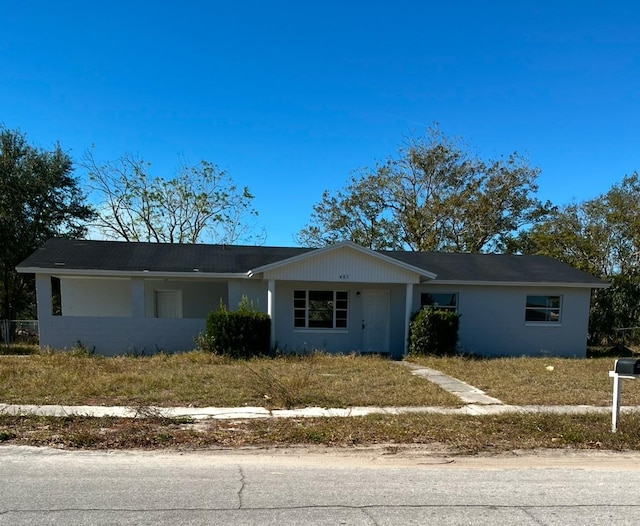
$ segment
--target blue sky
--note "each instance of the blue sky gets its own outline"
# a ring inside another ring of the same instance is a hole
[[[628,1],[405,1],[189,1],[130,1],[56,2],[0,0],[0,124],[26,133],[30,143],[48,149],[56,142],[77,159],[93,144],[96,160],[114,160],[129,151],[152,163],[153,174],[172,176],[181,155],[193,164],[204,158],[218,165],[254,193],[259,225],[267,230],[267,245],[294,245],[294,235],[308,222],[311,210],[324,191],[343,187],[352,171],[394,154],[406,134],[420,135],[435,121],[446,135],[463,137],[482,158],[493,158],[516,151],[527,155],[531,164],[541,168],[538,197],[562,204],[594,197],[640,167],[640,3]]]

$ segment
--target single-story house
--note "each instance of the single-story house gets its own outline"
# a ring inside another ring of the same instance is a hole
[[[383,353],[399,358],[407,351],[409,317],[422,306],[431,305],[460,312],[459,345],[461,351],[486,355],[530,355],[585,356],[591,289],[608,286],[603,281],[551,258],[539,256],[389,251],[373,251],[348,241],[317,249],[251,246],[169,244],[51,239],[18,266],[18,272],[35,274],[36,282],[40,345],[63,349],[79,343],[102,354],[170,352],[194,349],[194,339],[204,330],[206,316],[222,303],[233,311],[244,296],[272,318],[271,345],[285,352],[309,351]]]

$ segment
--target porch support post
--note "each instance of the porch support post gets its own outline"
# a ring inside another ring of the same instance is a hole
[[[274,350],[276,345],[275,330],[275,326],[276,322],[274,314],[275,314],[275,280],[269,278],[268,283],[267,308],[267,312],[271,319],[270,344],[271,349]]]
[[[47,320],[52,317],[52,311],[53,307],[52,302],[52,291],[51,280],[52,276],[48,274],[36,274],[36,292],[37,312],[38,320]]]
[[[57,335],[60,329],[54,326],[53,305],[52,276],[49,274],[36,274],[36,297],[37,305],[38,327],[39,345],[44,348],[50,346],[52,341],[52,336]]]
[[[145,306],[144,283],[144,278],[132,277],[130,282],[131,294],[131,316],[134,318],[145,318]]]
[[[408,355],[408,349],[409,327],[413,302],[413,292],[414,286],[411,282],[406,284],[405,303],[405,320],[404,343],[404,356]]]

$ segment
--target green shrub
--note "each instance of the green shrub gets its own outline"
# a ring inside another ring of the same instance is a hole
[[[455,312],[430,308],[423,308],[412,316],[409,335],[409,354],[422,355],[428,354],[440,356],[454,354],[458,338],[459,314]]]
[[[237,358],[249,358],[254,356],[270,354],[270,336],[271,320],[268,315],[255,309],[244,296],[236,311],[228,311],[223,303],[217,310],[212,312],[207,317],[205,333],[198,340],[198,344],[205,350],[221,355]]]

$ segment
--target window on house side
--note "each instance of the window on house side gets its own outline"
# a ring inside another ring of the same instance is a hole
[[[339,328],[347,328],[348,314],[348,291],[294,290],[294,328],[324,328],[328,329]]]
[[[441,310],[446,310],[456,312],[457,310],[457,293],[421,293],[420,302],[420,307],[432,307]]]
[[[556,323],[560,322],[561,306],[561,296],[536,296],[530,295],[526,299],[525,322],[543,322]]]

